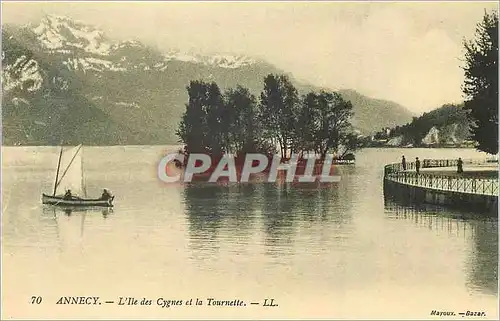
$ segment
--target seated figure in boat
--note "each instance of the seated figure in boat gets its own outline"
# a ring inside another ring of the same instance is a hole
[[[112,196],[107,189],[103,189],[103,194],[102,192],[101,199],[103,200],[107,200],[112,198]]]
[[[67,200],[71,200],[72,198],[72,194],[70,189],[68,189],[65,194],[63,198],[63,199]]]

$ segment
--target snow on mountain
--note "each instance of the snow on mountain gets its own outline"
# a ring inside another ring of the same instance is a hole
[[[227,68],[231,69],[238,68],[256,63],[255,60],[245,56],[239,55],[220,54],[210,55],[206,55],[187,53],[182,52],[178,50],[172,50],[165,54],[164,53],[165,61],[176,60],[187,62],[197,63],[202,64],[209,66],[216,66],[222,68]]]
[[[61,62],[70,70],[78,71],[79,70],[84,72],[90,71],[94,71],[101,72],[106,70],[113,71],[126,71],[127,69],[123,67],[108,60],[99,59],[91,57],[85,58],[69,58],[65,61]]]
[[[32,29],[43,48],[50,53],[56,53],[79,57],[70,57],[64,64],[70,69],[85,71],[123,71],[141,69],[145,71],[153,70],[164,71],[169,61],[181,61],[223,68],[237,68],[253,64],[255,60],[239,55],[204,55],[188,53],[177,50],[171,50],[161,53],[162,57],[161,61],[154,61],[149,65],[131,65],[127,62],[127,53],[146,51],[151,49],[136,40],[112,41],[105,37],[104,32],[82,22],[64,16],[48,15],[43,18],[39,24]],[[113,56],[120,56],[119,61],[111,61],[107,58]],[[144,53],[142,58],[146,60]],[[85,57],[89,54],[91,58]]]
[[[223,68],[238,68],[240,67],[254,64],[256,61],[253,59],[244,56],[222,55],[217,55],[213,56],[208,56],[204,58],[204,63],[210,65],[216,65]]]
[[[47,49],[54,52],[65,53],[69,53],[71,47],[78,48],[88,53],[100,55],[108,55],[112,45],[105,39],[103,32],[81,22],[75,21],[67,17],[51,15],[46,15],[41,21],[39,25],[33,28],[33,30],[41,44]]]
[[[187,53],[172,49],[166,53],[163,54],[164,58],[166,62],[173,60],[196,63],[201,63],[200,57],[198,57],[195,55]]]
[[[142,45],[139,41],[135,40],[126,40],[124,41],[123,41],[113,44],[113,50],[122,49],[120,48],[129,47],[142,47]]]
[[[2,89],[5,94],[14,89],[26,90],[29,92],[33,92],[39,90],[43,83],[43,78],[36,60],[27,58],[24,54],[16,59],[16,61],[12,64],[4,65],[2,73]]]

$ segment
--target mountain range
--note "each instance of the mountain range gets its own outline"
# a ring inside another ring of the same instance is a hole
[[[293,81],[300,93],[321,89],[309,84],[298,81],[289,73],[261,60],[239,55],[206,55],[185,53],[174,49],[165,52],[136,40],[116,41],[107,37],[104,32],[84,23],[62,16],[46,15],[38,23],[25,25],[2,25],[2,120],[4,145],[42,145],[75,144],[100,145],[169,144],[178,142],[175,132],[187,101],[186,87],[191,80],[215,81],[223,90],[238,85],[246,86],[257,97],[262,89],[264,77],[270,73],[287,74]],[[352,102],[354,111],[353,124],[360,133],[368,135],[384,127],[390,127],[408,122],[414,116],[407,109],[393,102],[369,98],[353,90],[338,90],[344,98]]]

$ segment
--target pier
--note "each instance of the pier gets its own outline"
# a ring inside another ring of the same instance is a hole
[[[446,206],[481,213],[487,215],[498,215],[498,170],[497,163],[484,160],[463,160],[464,168],[469,167],[462,173],[458,174],[456,170],[457,166],[457,160],[441,159],[423,159],[421,163],[420,173],[415,172],[415,162],[408,162],[404,171],[401,163],[388,164],[384,168],[384,197],[414,204],[425,203]]]

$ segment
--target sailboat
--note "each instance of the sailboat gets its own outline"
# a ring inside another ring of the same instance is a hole
[[[51,205],[71,207],[73,206],[82,207],[113,207],[113,203],[114,195],[106,199],[100,198],[91,199],[86,197],[86,192],[83,173],[83,145],[79,145],[65,152],[63,158],[63,147],[61,146],[55,179],[53,192],[51,196],[42,192],[42,203]],[[65,196],[65,191],[71,190],[71,197]]]

